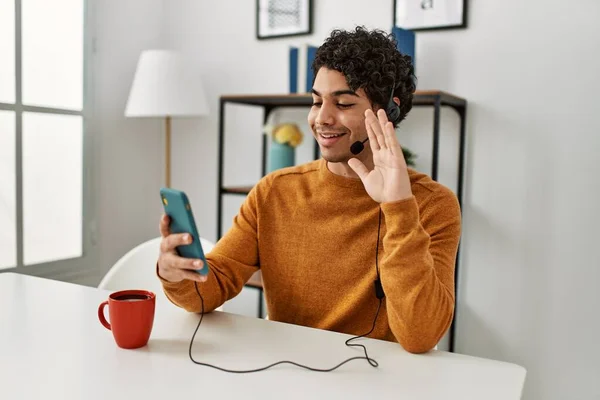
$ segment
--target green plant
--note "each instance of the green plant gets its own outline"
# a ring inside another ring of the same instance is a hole
[[[414,153],[410,150],[404,147],[402,147],[403,153],[407,166],[414,168],[416,166],[415,161],[417,157],[415,153]]]

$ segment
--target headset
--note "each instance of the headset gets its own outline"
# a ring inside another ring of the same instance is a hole
[[[386,114],[389,121],[393,122],[398,120],[401,114],[400,106],[394,102],[393,97],[394,92],[396,88],[395,79],[393,85],[388,102],[385,109]],[[364,143],[369,140],[368,137],[363,141],[357,141],[352,144],[350,150],[354,155],[358,155],[364,148]]]

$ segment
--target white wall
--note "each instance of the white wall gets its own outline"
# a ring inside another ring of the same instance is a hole
[[[159,0],[104,0],[93,2],[95,17],[94,25],[95,52],[91,61],[93,68],[93,108],[92,123],[94,161],[93,166],[94,205],[97,217],[95,234],[98,257],[94,274],[87,279],[90,284],[97,284],[102,276],[118,258],[137,244],[159,234],[158,229],[161,207],[158,189],[163,182],[163,152],[164,132],[162,122],[155,119],[128,119],[123,116],[128,95],[140,52],[144,49],[163,46],[163,2]]]
[[[597,118],[600,62],[596,50],[600,48],[599,1],[582,0],[575,6],[560,0],[507,1],[499,2],[470,2],[468,30],[419,33],[417,47],[419,89],[444,89],[469,100],[468,134],[469,138],[462,267],[460,272],[457,351],[519,363],[528,369],[524,399],[590,399],[599,397],[600,351],[596,343],[600,333],[598,314],[600,269],[593,253],[600,217],[595,208],[600,189],[594,157],[600,152],[600,122]],[[240,93],[283,93],[287,91],[287,45],[305,42],[319,44],[335,26],[349,28],[358,24],[390,30],[392,0],[367,3],[357,0],[315,2],[315,33],[308,37],[259,41],[255,40],[255,2],[234,0],[207,2],[188,0],[119,1],[98,1],[98,52],[96,56],[98,143],[97,148],[100,264],[103,269],[136,243],[156,234],[156,189],[162,182],[162,130],[157,122],[124,119],[122,113],[140,49],[163,44],[186,51],[200,64],[212,112],[209,118],[174,122],[173,186],[186,190],[192,199],[202,235],[214,241],[216,233],[218,95]],[[259,176],[260,112],[239,108],[229,113],[226,183],[254,183]],[[419,154],[419,168],[427,171],[431,114],[425,110],[414,110],[402,128],[403,142]],[[444,152],[442,178],[452,188],[453,158],[451,152]],[[228,199],[225,221],[230,221],[242,199]],[[444,111],[444,126],[456,126],[456,116]],[[455,130],[445,129],[444,136],[449,138]]]
[[[525,2],[474,3],[470,35],[431,35],[420,42],[424,79],[432,86],[443,85],[450,90],[464,94],[470,101],[469,131],[471,139],[469,157],[464,268],[461,278],[458,326],[458,351],[515,361],[528,367],[527,399],[600,399],[600,371],[598,339],[600,332],[599,305],[600,266],[594,254],[600,217],[597,208],[600,185],[596,160],[600,150],[599,104],[595,94],[600,88],[600,57],[596,50],[600,48],[600,3],[592,0],[573,2],[538,0]],[[448,65],[445,76],[436,74],[440,65]],[[438,56],[437,49],[447,49]]]

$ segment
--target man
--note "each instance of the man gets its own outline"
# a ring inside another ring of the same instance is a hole
[[[206,257],[211,271],[206,278],[196,274],[202,262],[178,257],[174,247],[191,242],[188,235],[170,235],[167,216],[161,219],[160,230],[163,237],[157,271],[165,292],[173,303],[191,312],[200,312],[201,304],[195,285],[202,294],[205,312],[213,310],[238,294],[254,272],[261,268],[269,316],[273,320],[358,335],[369,332],[379,311],[370,337],[398,342],[408,351],[420,354],[433,348],[449,328],[454,310],[454,266],[460,234],[460,211],[456,196],[448,189],[430,178],[407,167],[394,129],[411,109],[415,83],[410,57],[398,53],[393,38],[381,31],[369,31],[359,27],[353,32],[335,30],[318,50],[314,63],[313,105],[308,116],[308,122],[320,147],[322,159],[299,166],[278,170],[262,178],[249,194],[229,230]],[[385,109],[395,119],[389,122]]]

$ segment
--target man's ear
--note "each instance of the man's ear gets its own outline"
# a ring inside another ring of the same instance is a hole
[[[400,101],[398,97],[393,97],[393,101],[399,106],[400,105]]]
[[[371,107],[372,110],[376,117],[377,115],[377,114],[379,110],[384,110],[385,112],[386,108],[382,106],[380,106],[375,105]]]

